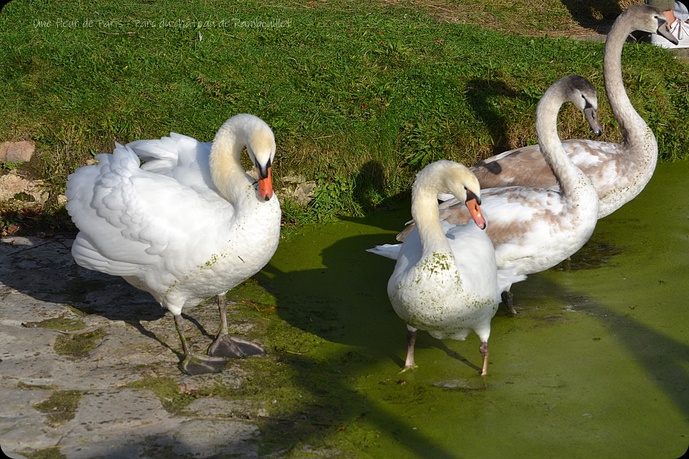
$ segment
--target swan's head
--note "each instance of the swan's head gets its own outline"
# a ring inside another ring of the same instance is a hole
[[[662,36],[675,45],[679,43],[676,37],[670,31],[669,25],[663,13],[657,9],[648,5],[633,5],[618,16],[618,21],[625,20],[629,17],[630,22],[633,22],[634,30],[657,34]]]
[[[452,194],[461,202],[465,203],[474,221],[479,228],[485,229],[487,225],[486,221],[482,214],[480,207],[480,185],[478,179],[471,170],[461,164],[452,161],[442,160],[430,164],[423,169],[417,177],[417,184],[415,184],[415,188],[419,186],[427,186],[436,194],[440,192],[448,191]]]
[[[485,219],[482,214],[480,207],[480,185],[476,176],[468,168],[461,164],[449,161],[446,162],[449,163],[445,177],[445,186],[460,202],[464,202],[472,218],[477,226],[482,230],[486,228],[487,224]]]
[[[276,150],[275,138],[271,129],[264,121],[254,115],[246,114],[240,114],[232,117],[221,126],[216,135],[211,148],[210,166],[213,180],[220,189],[226,188],[231,180],[231,176],[223,175],[223,172],[241,167],[240,157],[245,147],[258,173],[259,196],[262,200],[270,200],[273,196],[272,174],[271,170]]]
[[[267,124],[263,128],[254,130],[250,135],[248,139],[246,148],[251,159],[257,170],[260,197],[266,201],[272,198],[273,194],[272,175],[272,164],[276,150],[276,146],[274,136]]]
[[[577,108],[583,112],[590,127],[593,133],[597,135],[602,135],[602,127],[597,117],[598,102],[597,101],[597,93],[594,86],[586,79],[577,75],[570,75],[561,79],[565,86],[567,91],[566,95],[567,99],[573,103]]]

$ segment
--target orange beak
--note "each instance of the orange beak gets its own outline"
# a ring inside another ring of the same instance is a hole
[[[272,171],[271,167],[268,167],[266,177],[262,177],[259,170],[259,177],[258,181],[259,187],[259,193],[262,199],[266,201],[272,198],[273,194],[272,177]]]
[[[472,218],[478,227],[483,230],[486,228],[486,221],[482,214],[477,198],[474,197],[467,200],[465,204],[468,209],[470,213]]]

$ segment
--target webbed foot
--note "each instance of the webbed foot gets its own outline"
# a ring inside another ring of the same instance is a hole
[[[211,373],[219,373],[223,371],[227,363],[227,359],[219,357],[203,357],[190,354],[184,357],[184,359],[180,365],[181,370],[188,375],[197,375]]]
[[[405,365],[398,373],[398,374],[402,374],[407,372],[410,371],[414,371],[417,367],[418,366],[414,364],[410,365],[411,366]]]
[[[210,346],[208,349],[208,355],[215,357],[234,358],[243,358],[255,355],[265,354],[266,352],[263,347],[256,343],[248,341],[225,334],[220,334]]]

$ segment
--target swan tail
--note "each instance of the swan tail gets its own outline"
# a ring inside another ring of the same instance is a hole
[[[386,244],[380,245],[365,250],[368,252],[373,253],[380,256],[394,260],[398,258],[402,244]]]
[[[515,273],[512,269],[508,270],[502,269],[497,269],[497,279],[498,287],[500,292],[506,292],[510,290],[512,284],[525,280],[527,276],[523,274],[519,274]]]

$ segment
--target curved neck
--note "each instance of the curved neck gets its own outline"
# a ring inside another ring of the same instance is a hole
[[[423,250],[422,258],[436,252],[445,252],[452,253],[451,248],[440,223],[437,195],[438,191],[433,184],[433,177],[426,177],[417,181],[412,188],[412,204],[411,209],[412,217],[416,224]]]
[[[631,17],[622,13],[613,25],[606,40],[604,55],[604,76],[606,93],[611,108],[615,118],[618,122],[623,136],[623,143],[633,146],[638,146],[644,142],[647,135],[648,127],[643,119],[634,108],[625,90],[622,73],[622,65],[621,61],[623,48],[627,38],[634,29],[626,19]]]
[[[241,154],[247,143],[247,125],[235,123],[224,123],[217,133],[211,147],[209,162],[212,179],[217,188],[220,195],[228,201],[233,204],[243,197],[257,194],[250,178],[243,169],[241,162]]]
[[[560,185],[563,196],[569,197],[589,181],[585,175],[570,159],[563,147],[557,131],[558,113],[565,100],[564,92],[566,88],[561,84],[552,87],[545,93],[538,105],[537,112],[536,128],[539,141],[539,146],[544,157]]]

